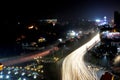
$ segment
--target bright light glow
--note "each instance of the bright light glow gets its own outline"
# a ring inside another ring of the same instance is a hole
[[[12,71],[8,71],[8,74],[12,73],[10,72]]]
[[[36,79],[37,77],[38,76],[34,75],[33,78]]]
[[[19,73],[17,72],[14,73],[15,75]]]
[[[97,22],[101,22],[101,20],[99,19],[94,20]]]
[[[61,41],[59,42],[62,42],[62,39],[61,38],[57,40]]]
[[[76,33],[76,37],[77,36],[80,34]]]
[[[82,46],[71,53],[66,57],[65,58],[62,65],[62,80],[101,80],[99,79],[98,78],[98,77],[96,73],[98,72],[94,70],[92,68],[88,69],[88,65],[89,64],[85,63],[84,58],[84,56],[87,50],[86,51],[86,47],[87,49],[91,49],[92,47],[93,46],[100,41],[99,34],[98,34],[88,42]]]
[[[28,29],[33,29],[35,27],[33,26],[29,26]]]
[[[38,42],[45,42],[47,40],[45,38],[41,37],[38,39]]]
[[[107,18],[108,17],[104,16],[104,20],[106,23],[107,19]]]
[[[43,69],[42,71],[41,69],[41,73],[44,73]]]
[[[57,24],[53,22],[54,23],[52,23],[54,27],[55,25]]]
[[[24,72],[20,75],[24,76],[25,74],[25,72]]]
[[[3,75],[0,75],[0,79],[3,78]]]
[[[69,31],[67,34],[67,38],[74,38],[76,36],[76,32],[72,30],[73,31]]]
[[[11,77],[8,75],[6,75],[6,79],[9,79]]]
[[[104,20],[105,19],[108,17],[104,16]]]
[[[71,34],[71,36],[75,36],[76,32],[75,34],[75,31],[72,31]]]
[[[82,34],[82,31],[79,31],[79,34]]]

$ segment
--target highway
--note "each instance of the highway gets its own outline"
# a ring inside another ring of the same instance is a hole
[[[71,53],[66,57],[65,58],[62,64],[62,72],[61,70],[62,74],[62,80],[100,80],[100,78],[97,74],[97,71],[96,71],[92,68],[87,67],[90,65],[83,60],[84,56],[88,49],[91,49],[94,45],[100,41],[99,34],[96,35],[96,36],[92,38],[89,42],[86,43],[82,46]]]
[[[50,49],[48,50],[47,50],[43,52],[38,52],[34,54],[31,55],[19,56],[9,58],[1,59],[0,58],[0,62],[5,66],[13,65],[25,62],[33,60],[35,57],[45,56],[51,53],[49,52],[54,49]]]

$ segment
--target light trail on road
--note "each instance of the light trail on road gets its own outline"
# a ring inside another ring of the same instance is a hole
[[[100,41],[99,34],[99,33],[88,42],[82,46],[71,53],[69,53],[71,54],[67,56],[64,60],[62,66],[62,80],[99,80],[98,75],[97,77],[96,71],[91,68],[86,67],[89,65],[86,63],[85,64],[84,57],[84,56],[88,49],[92,48],[94,45]]]
[[[26,56],[20,56],[12,58],[6,58],[2,60],[0,60],[0,63],[1,61],[3,65],[6,66],[17,64],[29,61],[33,60],[35,57],[40,57],[41,56],[42,57],[47,55],[51,53],[49,52],[53,50],[54,49],[50,49],[48,50],[47,50],[43,52],[38,52],[34,54]]]

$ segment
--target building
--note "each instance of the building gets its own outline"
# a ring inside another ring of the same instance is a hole
[[[114,13],[114,21],[115,27],[119,32],[120,30],[120,12],[116,11]]]

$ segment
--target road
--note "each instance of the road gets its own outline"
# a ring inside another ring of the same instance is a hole
[[[100,72],[98,77],[98,74],[97,75],[98,71],[92,68],[87,67],[90,65],[83,60],[84,56],[88,49],[91,49],[94,45],[100,41],[99,34],[98,34],[94,37],[88,42],[82,46],[71,53],[64,59],[62,66],[62,80],[101,80],[99,79],[102,72],[101,73]]]
[[[43,52],[38,52],[34,54],[30,55],[20,56],[12,57],[10,58],[0,59],[0,62],[5,66],[7,66],[21,63],[33,60],[35,57],[45,56],[51,53],[49,52],[54,49],[49,49]]]

